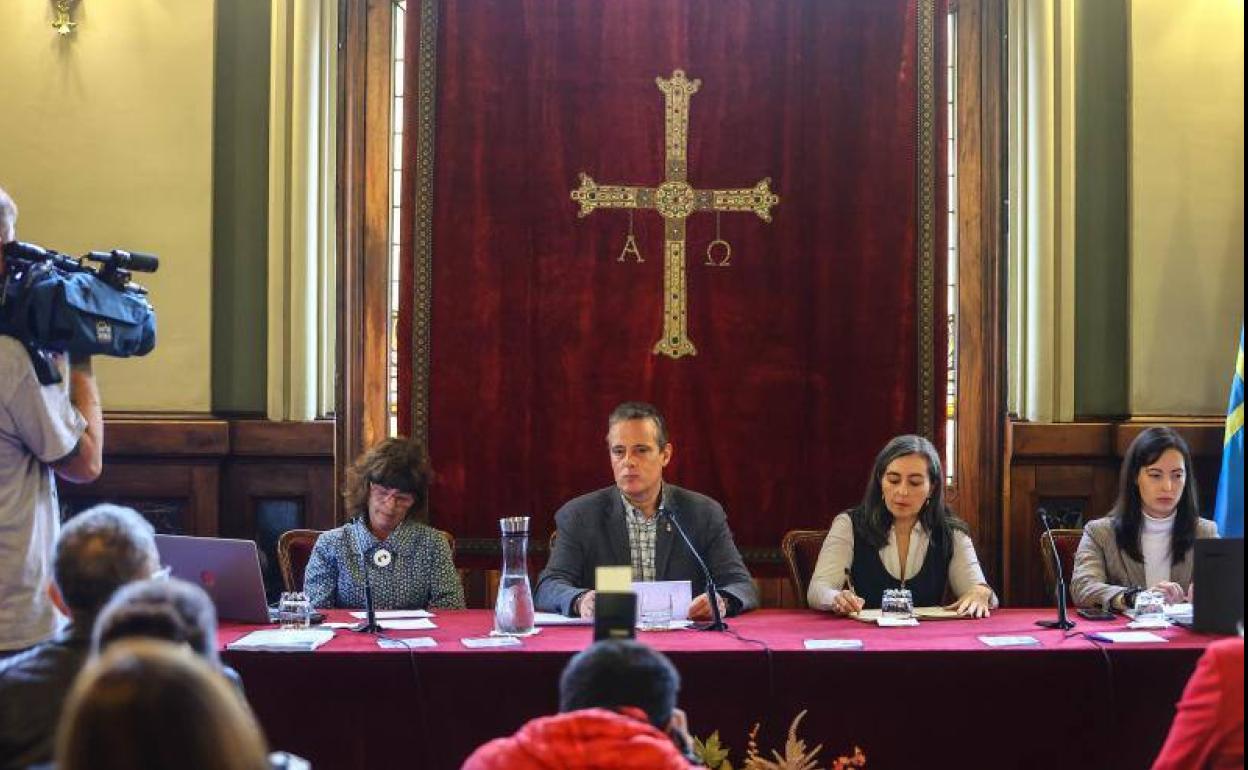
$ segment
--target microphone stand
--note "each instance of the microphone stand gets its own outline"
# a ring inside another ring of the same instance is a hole
[[[364,553],[362,540],[359,545],[359,549],[365,584],[365,608],[366,616],[365,620],[353,626],[351,630],[364,633],[378,634],[383,631],[382,626],[377,622],[374,608],[371,584],[367,560]]]
[[[724,631],[728,629],[728,625],[724,621],[718,605],[718,592],[710,571],[672,510],[664,508],[660,512],[666,515],[668,519],[674,526],[703,573],[707,588],[706,592],[709,600],[712,617],[711,622],[691,625],[690,627],[696,630],[707,631]]]
[[[1056,576],[1056,586],[1057,618],[1053,620],[1044,620],[1036,621],[1036,625],[1048,628],[1067,630],[1075,627],[1076,623],[1067,618],[1067,589],[1063,573],[1062,565],[1048,520],[1047,510],[1040,508],[1037,512],[1045,531],[1048,535]]]

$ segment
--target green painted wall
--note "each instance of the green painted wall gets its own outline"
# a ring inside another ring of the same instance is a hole
[[[266,404],[267,234],[270,3],[251,0],[218,0],[216,37],[213,178],[212,409],[219,413],[264,413]]]
[[[1075,96],[1076,168],[1075,193],[1075,290],[1076,296],[1074,397],[1076,418],[1115,417],[1128,415],[1129,335],[1129,159],[1128,155],[1129,97],[1129,31],[1125,0],[1101,0],[1076,4]]]

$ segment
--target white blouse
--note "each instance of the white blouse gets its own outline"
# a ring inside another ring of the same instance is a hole
[[[835,518],[821,549],[808,591],[807,599],[809,607],[820,610],[831,610],[835,599],[844,586],[846,569],[852,566],[854,550],[854,532],[850,513],[842,513]],[[976,586],[987,585],[972,541],[965,532],[955,531],[953,552],[949,567],[949,581],[956,597]],[[921,524],[916,524],[911,534],[906,562],[908,577],[916,576],[921,570],[931,538]],[[887,542],[879,551],[882,563],[888,573],[898,580],[902,578],[895,531],[890,528]],[[994,591],[991,601],[993,609],[999,604]]]
[[[1161,582],[1170,580],[1171,560],[1171,543],[1173,526],[1177,516],[1177,511],[1166,518],[1156,519],[1142,513],[1143,523],[1141,534],[1141,549],[1144,559],[1146,587],[1156,586]]]

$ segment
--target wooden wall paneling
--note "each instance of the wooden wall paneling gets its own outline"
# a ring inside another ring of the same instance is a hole
[[[1051,589],[1045,584],[1039,546],[1040,525],[1035,512],[1040,505],[1056,502],[1081,510],[1083,522],[1106,515],[1116,498],[1122,454],[1140,431],[1151,424],[1168,424],[1177,429],[1192,446],[1195,476],[1205,512],[1212,508],[1212,486],[1216,481],[1220,461],[1222,425],[1216,419],[1179,417],[1146,422],[1049,424],[1012,423],[1008,436],[1008,484],[1002,497],[1009,502],[1004,529],[1005,572],[1003,601],[1012,606],[1039,606],[1053,603]]]
[[[145,509],[144,503],[170,503],[179,510],[173,527],[158,525],[158,529],[176,534],[209,536],[217,534],[219,472],[215,460],[184,460],[159,462],[141,458],[106,458],[100,479],[90,484],[80,486],[58,481],[58,489],[63,508],[69,508],[76,512],[97,503],[110,502]]]

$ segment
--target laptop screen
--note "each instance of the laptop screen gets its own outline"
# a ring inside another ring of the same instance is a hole
[[[253,623],[269,623],[269,616],[256,544],[250,540],[195,537],[157,534],[155,539],[162,563],[170,568],[173,576],[196,584],[203,588],[214,601],[219,619]]]

